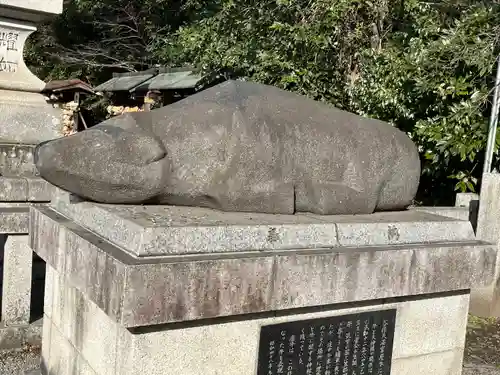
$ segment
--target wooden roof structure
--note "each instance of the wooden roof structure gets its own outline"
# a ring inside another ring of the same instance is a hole
[[[204,78],[192,68],[154,68],[142,72],[132,73],[124,73],[114,74],[112,79],[94,88],[96,92],[116,92],[120,91],[137,92],[176,90],[195,88],[197,84]]]
[[[95,91],[92,86],[84,82],[79,79],[71,79],[67,80],[54,80],[47,83],[45,87],[42,91],[42,93],[47,94],[53,93],[74,92],[78,92],[86,94],[95,94]]]

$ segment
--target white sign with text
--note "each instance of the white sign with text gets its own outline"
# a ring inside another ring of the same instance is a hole
[[[19,31],[14,30],[10,30],[6,28],[0,27],[0,72],[14,73],[18,71],[19,59],[22,53],[22,46],[20,45],[21,39],[20,41],[21,36]]]

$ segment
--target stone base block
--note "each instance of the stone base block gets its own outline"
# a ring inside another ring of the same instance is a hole
[[[19,349],[26,345],[39,346],[42,342],[42,322],[40,320],[28,325],[24,324],[15,326],[7,326],[3,324],[0,324],[0,350]]]
[[[30,319],[30,315],[32,276],[32,261],[33,257],[32,252],[28,244],[29,239],[27,235],[11,235],[6,238],[4,247],[3,268],[2,299],[2,307],[1,312],[2,321],[7,325],[29,324]]]
[[[413,207],[412,210],[419,211],[451,218],[465,221],[469,221],[470,217],[470,212],[468,207],[425,207],[419,206],[421,207]]]
[[[7,142],[29,144],[35,144],[62,136],[61,111],[50,106],[41,94],[0,89],[0,142]],[[0,87],[7,85],[7,83],[3,82],[0,73]]]
[[[18,349],[27,344],[36,345],[41,345],[41,321],[32,321],[41,318],[43,298],[43,290],[41,289],[45,275],[45,266],[38,257],[33,258],[33,253],[28,244],[28,236],[29,208],[27,203],[0,202],[0,272],[2,276],[0,280],[1,292],[0,349]]]
[[[471,293],[471,297],[470,314],[481,317],[500,317],[500,296],[497,294],[499,293],[498,286],[494,285],[490,285],[482,288],[474,288]]]
[[[105,313],[52,268],[47,268],[50,297],[47,303],[44,324],[42,356],[44,365],[50,375],[220,375],[249,375],[257,373],[260,330],[262,326],[293,321],[350,314],[383,309],[397,309],[397,314],[392,359],[392,375],[461,375],[469,299],[469,295],[465,293],[372,301],[368,303],[326,306],[316,309],[301,309],[269,314],[245,315],[228,319],[216,319],[202,320],[195,323],[176,323],[144,328],[127,329],[115,322]]]
[[[496,173],[488,173],[483,176],[480,198],[477,227],[477,239],[496,244],[496,248],[497,252],[500,240],[500,174]],[[495,268],[494,278],[490,284],[482,287],[473,288],[471,292],[471,301],[470,312],[474,315],[484,317],[500,317],[500,262],[497,257]]]
[[[455,206],[458,207],[469,207],[474,204],[474,202],[478,203],[479,199],[479,194],[473,193],[457,193],[456,197]]]

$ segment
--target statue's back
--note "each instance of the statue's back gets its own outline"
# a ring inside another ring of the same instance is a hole
[[[172,161],[172,181],[164,203],[185,204],[196,196],[196,205],[208,205],[223,209],[261,211],[268,207],[271,212],[281,205],[280,211],[311,211],[323,213],[371,212],[375,209],[392,209],[409,205],[416,191],[420,169],[416,148],[405,134],[383,122],[361,117],[274,87],[245,82],[230,81],[153,112],[152,121],[155,133],[161,135]],[[396,178],[393,173],[400,173]]]

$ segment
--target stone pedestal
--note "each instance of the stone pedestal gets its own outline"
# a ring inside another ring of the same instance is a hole
[[[0,242],[1,292],[0,349],[20,348],[27,343],[35,345],[41,343],[41,324],[32,320],[41,317],[41,306],[33,306],[32,301],[37,305],[43,300],[43,291],[38,288],[32,289],[33,285],[37,286],[43,283],[45,268],[43,264],[34,260],[33,254],[28,244],[29,214],[29,202],[46,202],[50,200],[52,186],[40,179],[33,177],[0,177],[0,209]],[[25,168],[19,165],[20,170]],[[0,144],[0,156],[2,148]],[[32,310],[38,308],[38,312]],[[1,165],[5,167],[8,163]],[[36,279],[32,279],[33,275]]]
[[[479,195],[475,193],[457,193],[456,196],[455,206],[458,207],[469,207],[479,200]]]
[[[460,375],[461,371],[470,288],[491,283],[496,261],[496,246],[476,240],[470,222],[414,211],[352,216],[278,215],[227,213],[191,207],[115,206],[71,200],[68,194],[60,192],[50,205],[31,207],[30,242],[32,249],[46,261],[48,266],[42,351],[43,373],[54,375],[120,375],[157,374],[224,375],[293,373],[334,373],[335,369],[359,372],[360,367],[376,369],[386,366],[381,373],[403,375]]]
[[[451,207],[443,206],[444,207],[436,206],[422,206],[412,207],[411,209],[434,214],[462,220],[467,220],[471,222],[474,230],[476,231],[479,201],[479,196],[474,193],[458,193],[456,196],[455,206]]]
[[[33,256],[28,245],[28,218],[29,208],[27,204],[19,202],[17,203],[0,203],[0,269],[1,291],[0,349],[21,348],[25,343],[38,344],[41,340],[41,324],[30,325],[31,299],[32,265]]]
[[[477,227],[477,238],[481,240],[487,241],[495,244],[498,252],[498,246],[500,239],[500,174],[494,173],[486,173],[483,177],[479,203],[479,209]],[[500,317],[500,290],[499,288],[500,262],[497,262],[493,282],[484,287],[472,290],[470,310],[472,314],[483,317]]]
[[[20,347],[26,343],[35,343],[40,340],[41,326],[30,322],[34,317],[31,301],[43,298],[42,294],[36,295],[37,291],[32,289],[33,282],[32,275],[39,276],[33,269],[43,265],[37,263],[33,264],[33,256],[28,246],[28,214],[30,202],[47,202],[51,194],[49,184],[37,177],[33,159],[33,148],[36,143],[61,136],[60,111],[47,104],[40,92],[46,85],[28,69],[23,58],[24,47],[27,39],[36,29],[36,24],[62,11],[62,0],[0,0],[0,242],[2,274],[2,288],[0,334],[0,349]]]

